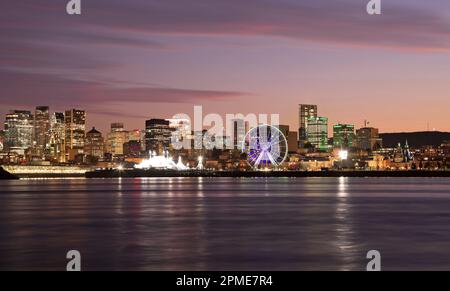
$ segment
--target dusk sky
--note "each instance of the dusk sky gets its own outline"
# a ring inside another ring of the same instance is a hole
[[[0,22],[0,122],[10,109],[32,109],[37,105],[48,105],[53,112],[75,107],[88,110],[88,124],[105,131],[111,122],[122,121],[128,129],[143,128],[145,119],[170,117],[176,113],[192,113],[194,105],[204,105],[204,113],[279,113],[283,124],[289,124],[295,132],[298,127],[298,103],[311,103],[319,105],[319,114],[330,118],[330,123],[344,122],[362,126],[365,119],[383,132],[427,130],[427,122],[432,129],[450,132],[450,0],[382,0],[382,16],[369,16],[366,12],[366,0],[82,0],[82,16],[68,16],[65,11],[67,0],[2,0]]]

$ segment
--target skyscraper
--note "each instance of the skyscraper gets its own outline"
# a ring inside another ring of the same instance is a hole
[[[109,134],[108,132],[107,138],[107,142],[106,149],[107,147],[107,152],[113,155],[114,156],[123,155],[123,146],[127,141],[128,143],[129,133],[125,131],[123,123],[116,122],[111,124],[111,130]]]
[[[245,138],[246,134],[248,130],[248,123],[247,121],[246,123],[244,119],[236,119],[232,120],[233,131],[233,135],[232,139],[233,143],[233,149],[240,150],[244,149],[243,148],[243,142]]]
[[[350,148],[354,146],[355,133],[354,126],[355,125],[345,124],[338,124],[333,126],[333,143],[334,147],[339,148]]]
[[[288,134],[287,140],[288,142],[288,152],[291,153],[296,153],[298,150],[298,133],[295,131],[290,131]]]
[[[35,108],[34,121],[34,155],[44,157],[44,155],[49,146],[50,132],[50,123],[49,106],[39,106]]]
[[[15,152],[20,155],[25,155],[26,150],[32,147],[33,137],[33,116],[30,111],[14,110],[6,115],[5,124],[5,143],[10,152]]]
[[[324,151],[328,150],[328,118],[322,117],[310,117],[307,122],[307,141],[313,145],[317,150]]]
[[[317,118],[318,116],[318,110],[317,105],[304,104],[300,104],[299,107],[299,144],[302,148],[307,138],[307,132],[308,122],[309,118]]]
[[[50,130],[50,152],[49,154],[51,158],[58,162],[65,162],[66,158],[65,149],[66,151],[65,142],[65,118],[64,113],[60,112],[56,112],[52,114],[50,124],[51,129]]]
[[[86,113],[84,110],[72,109],[65,112],[65,127],[66,133],[65,137],[66,151],[67,161],[74,161],[82,159],[83,152],[84,148],[86,128]]]
[[[170,121],[163,119],[151,119],[146,121],[145,143],[145,147],[147,152],[154,151],[158,154],[162,154],[164,150],[168,150],[170,146],[171,142],[171,138],[173,129],[170,126]]]

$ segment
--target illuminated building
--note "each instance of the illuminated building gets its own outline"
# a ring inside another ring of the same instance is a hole
[[[304,144],[307,139],[307,134],[308,120],[311,118],[317,118],[318,116],[318,112],[317,105],[300,104],[299,107],[299,139],[300,145],[302,148]]]
[[[32,147],[33,135],[33,116],[30,111],[13,110],[6,115],[5,124],[5,143],[7,148],[10,152],[14,152],[20,155],[25,155],[26,150]]]
[[[49,106],[39,106],[35,108],[34,121],[34,155],[44,157],[44,152],[49,149],[50,133],[50,125]]]
[[[307,141],[312,145],[318,150],[322,151],[326,151],[328,148],[328,118],[322,117],[310,117],[307,122]]]
[[[233,149],[241,150],[243,149],[242,145],[248,130],[248,123],[246,122],[242,119],[234,119],[233,121],[232,119],[233,136],[232,140],[233,144]]]
[[[129,141],[123,144],[123,154],[127,157],[139,157],[141,156],[142,148],[141,142],[137,140],[129,140]]]
[[[170,121],[163,119],[151,119],[146,121],[145,138],[145,147],[147,152],[151,151],[155,151],[159,155],[161,154],[170,147],[173,129],[170,128]]]
[[[84,150],[84,152],[88,159],[94,160],[98,160],[103,158],[104,152],[104,140],[101,133],[93,127],[86,135]]]
[[[404,147],[403,148],[399,142],[394,152],[393,157],[392,159],[394,163],[405,163],[413,161],[413,155],[410,150],[409,145],[407,140]]]
[[[125,131],[123,123],[112,123],[111,126],[111,131],[107,136],[107,142],[106,146],[107,152],[115,156],[119,155],[123,155],[123,146],[128,140],[129,136],[129,132]]]
[[[54,112],[51,118],[50,127],[50,142],[49,140],[50,148],[50,156],[58,162],[66,162],[65,143],[65,120],[64,113],[60,112]]]
[[[66,151],[67,161],[80,161],[80,156],[82,160],[84,148],[86,128],[86,113],[84,110],[72,109],[65,112],[65,128],[66,132],[65,137]]]
[[[382,140],[379,136],[379,131],[377,128],[365,127],[360,129],[356,130],[356,136],[355,147],[359,149],[368,150],[375,150],[382,147]]]
[[[137,141],[141,142],[143,139],[142,132],[139,130],[135,129],[127,132],[128,134],[127,140],[130,141]]]
[[[338,124],[333,126],[333,144],[335,148],[352,148],[354,145],[355,134],[354,125],[346,124]]]

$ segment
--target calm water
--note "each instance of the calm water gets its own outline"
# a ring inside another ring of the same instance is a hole
[[[364,270],[367,262],[365,256],[368,250],[375,249],[381,252],[383,269],[450,270],[450,178],[302,178],[244,179],[222,178],[149,178],[145,179],[67,180],[25,180],[0,182],[0,269],[13,270],[65,270],[67,250],[75,249],[81,252],[83,270]]]

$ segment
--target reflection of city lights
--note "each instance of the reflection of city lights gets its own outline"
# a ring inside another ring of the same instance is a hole
[[[341,150],[339,153],[339,158],[342,160],[347,160],[348,156],[348,151],[344,150]]]

